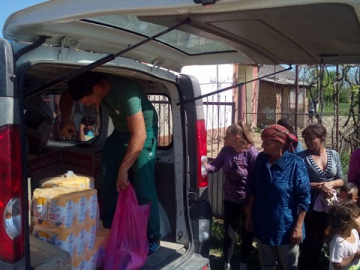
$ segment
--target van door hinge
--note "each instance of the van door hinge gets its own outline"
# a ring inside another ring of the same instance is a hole
[[[9,75],[10,80],[13,82],[15,82],[16,78],[16,75],[14,74],[10,74],[12,75]]]
[[[166,60],[162,58],[157,58],[155,59],[151,62],[152,67],[151,70],[152,71],[159,69],[162,65],[163,66]]]
[[[188,192],[188,199],[191,200],[197,200],[197,194],[194,192],[190,192],[192,191]]]
[[[70,52],[76,49],[79,43],[79,41],[75,39],[68,37],[63,37],[60,42],[60,50],[58,56],[58,60],[65,60],[68,56]]]

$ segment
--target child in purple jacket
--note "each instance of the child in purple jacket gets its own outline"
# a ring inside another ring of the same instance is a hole
[[[248,127],[243,123],[235,124],[228,126],[224,140],[224,146],[216,158],[212,163],[207,165],[207,169],[208,173],[213,173],[222,168],[225,180],[223,184],[224,198],[224,221],[225,233],[223,246],[224,260],[224,269],[230,269],[230,262],[233,252],[237,229],[245,222],[245,214],[244,210],[249,198],[249,183],[253,174],[253,169],[258,152],[253,144]],[[244,226],[241,226],[241,256],[242,254],[240,269],[246,269],[247,260],[250,254],[252,247],[252,234],[246,230]]]

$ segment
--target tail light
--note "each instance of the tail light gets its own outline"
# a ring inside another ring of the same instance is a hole
[[[207,163],[207,139],[205,127],[205,120],[197,120],[196,123],[197,148],[198,176],[198,187],[200,188],[209,186],[208,185],[208,179],[206,170],[205,163]]]
[[[11,263],[16,262],[24,256],[24,233],[22,225],[22,202],[23,198],[22,185],[21,146],[20,125],[5,125],[0,128],[0,184],[1,188],[0,193],[0,237],[1,241],[0,250],[0,261]]]

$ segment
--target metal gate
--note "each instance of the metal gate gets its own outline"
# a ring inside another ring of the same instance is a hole
[[[207,138],[208,146],[207,144],[208,155],[210,162],[217,156],[223,146],[224,142],[224,137],[226,132],[226,128],[235,121],[235,102],[226,102],[226,98],[224,102],[219,102],[207,101],[203,102],[204,105],[205,119],[207,130]],[[208,176],[209,182],[209,200],[212,206],[213,211],[213,215],[218,218],[223,218],[223,176],[222,169],[217,172]]]

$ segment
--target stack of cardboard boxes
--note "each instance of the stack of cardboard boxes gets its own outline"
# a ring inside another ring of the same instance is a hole
[[[39,188],[34,189],[32,199],[32,234],[37,238],[59,247],[71,254],[73,269],[92,269],[101,268],[104,262],[105,253],[109,230],[101,227],[99,221],[99,215],[97,195],[97,191],[94,187],[94,177],[76,175],[71,171],[63,175],[56,177],[52,177],[40,180],[40,176],[49,176],[43,173],[39,173],[40,168],[35,162],[31,168],[38,168],[35,180]],[[51,159],[43,159],[48,166],[54,166],[47,162]],[[73,157],[72,162],[78,164],[77,159]],[[92,169],[87,165],[88,169]]]

